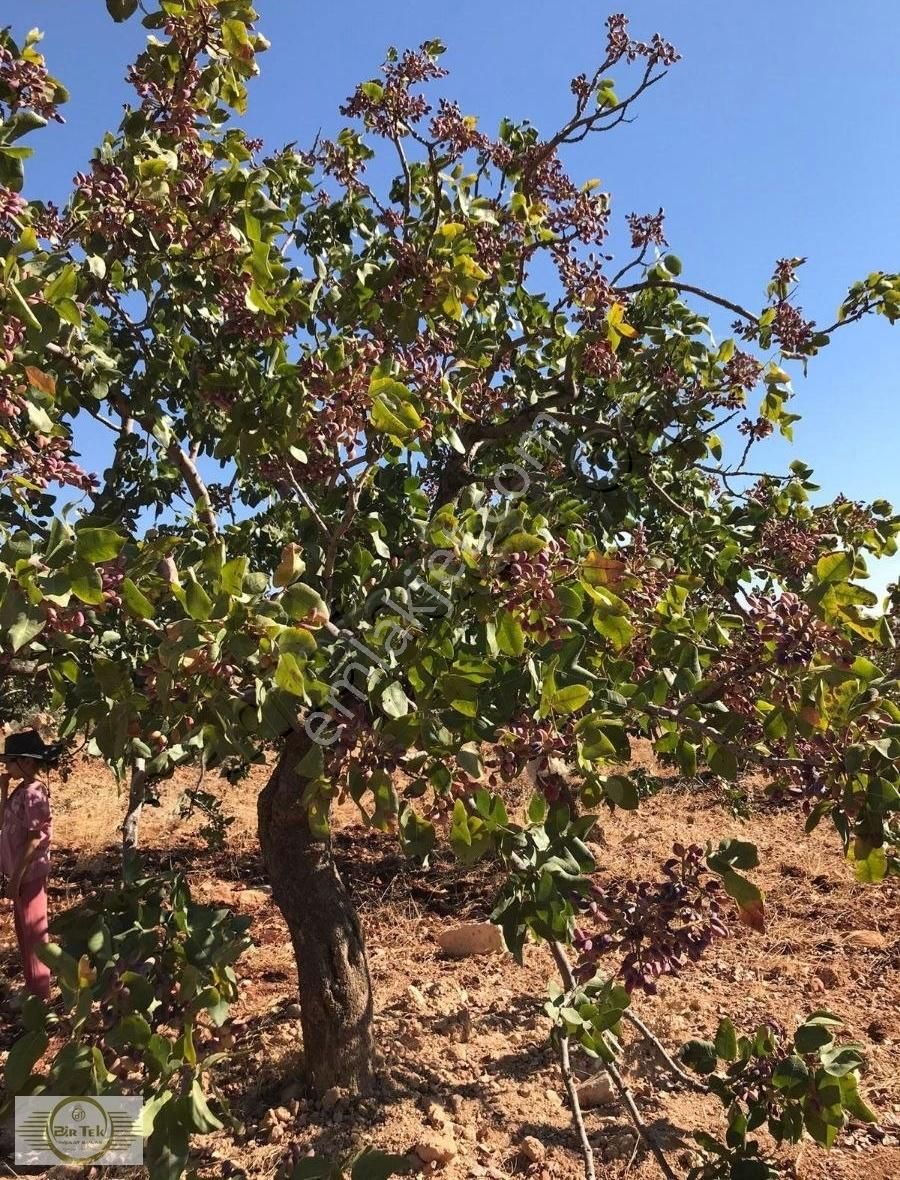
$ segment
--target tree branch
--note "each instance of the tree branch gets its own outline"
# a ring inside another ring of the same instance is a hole
[[[647,290],[662,289],[670,289],[682,293],[694,294],[714,304],[731,311],[740,317],[754,324],[758,323],[760,317],[742,306],[709,292],[702,288],[693,285],[671,280],[648,280],[639,283],[617,288],[618,292],[624,294],[636,294]]]

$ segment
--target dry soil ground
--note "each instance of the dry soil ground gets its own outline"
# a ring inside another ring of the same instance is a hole
[[[364,1102],[339,1099],[328,1110],[304,1100],[292,954],[285,927],[267,892],[255,837],[255,795],[266,773],[262,768],[238,787],[214,783],[234,821],[226,852],[212,853],[197,836],[200,818],[179,819],[174,805],[188,778],[168,784],[143,825],[143,842],[151,864],[182,868],[199,898],[224,901],[252,916],[255,945],[240,963],[242,998],[234,1011],[237,1054],[223,1085],[247,1130],[236,1139],[223,1133],[198,1141],[200,1177],[276,1177],[290,1150],[338,1153],[365,1144],[408,1153],[423,1139],[449,1137],[455,1153],[448,1163],[421,1166],[447,1180],[530,1176],[535,1180],[572,1180],[581,1175],[580,1159],[542,1009],[554,970],[543,949],[528,947],[522,967],[505,954],[453,960],[441,956],[434,934],[455,921],[484,919],[498,883],[489,866],[463,871],[444,858],[425,873],[400,859],[393,838],[364,830],[349,809],[341,809],[335,835],[336,853],[363,915],[377,998],[377,1034],[382,1056],[380,1090]],[[878,887],[856,885],[833,833],[824,827],[807,838],[797,813],[774,809],[750,786],[751,818],[739,820],[710,792],[673,786],[643,803],[638,812],[602,816],[596,838],[601,877],[620,878],[664,860],[673,841],[738,836],[756,841],[763,864],[756,877],[766,890],[769,921],[764,935],[740,928],[651,1000],[636,996],[637,1009],[671,1049],[694,1035],[711,1036],[721,1015],[730,1014],[746,1027],[771,1016],[788,1025],[817,1007],[826,1007],[844,1019],[848,1036],[867,1045],[866,1096],[881,1118],[877,1128],[856,1127],[831,1154],[809,1145],[783,1152],[787,1170],[801,1180],[900,1178],[900,891],[897,880]],[[57,912],[115,875],[122,800],[108,774],[87,763],[66,783],[55,786],[56,848],[50,904]],[[641,1044],[628,1041],[625,1068],[646,1120],[681,1176],[691,1166],[691,1129],[722,1127],[717,1104],[669,1085]],[[658,1176],[653,1160],[640,1148],[632,1159],[634,1137],[624,1111],[613,1102],[586,1115],[602,1179]],[[0,916],[0,971],[13,978],[17,969],[8,903]],[[0,1058],[16,1036],[15,1016],[0,1002]],[[521,1147],[531,1135],[547,1150],[539,1161],[528,1160]],[[278,1107],[281,1121],[273,1128],[270,1111]],[[0,1158],[0,1175],[16,1172]]]

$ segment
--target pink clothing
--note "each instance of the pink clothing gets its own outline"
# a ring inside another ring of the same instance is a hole
[[[52,822],[48,787],[39,780],[23,784],[12,793],[8,799],[0,832],[0,873],[11,877],[17,869],[21,855],[28,842],[28,832],[40,833],[40,841],[23,875],[23,883],[46,879],[50,870],[50,844],[52,833]]]
[[[27,990],[32,994],[49,1000],[51,974],[49,968],[37,957],[36,948],[49,940],[46,885],[46,876],[21,883],[19,894],[14,903],[15,927]]]

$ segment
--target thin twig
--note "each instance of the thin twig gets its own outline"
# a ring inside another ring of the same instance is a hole
[[[676,1175],[670,1166],[663,1152],[651,1135],[636,1105],[632,1094],[615,1065],[610,1062],[604,1062],[604,1067],[613,1084],[618,1091],[627,1109],[631,1119],[639,1135],[643,1139],[654,1156],[666,1180],[677,1180]]]
[[[681,1080],[698,1092],[707,1093],[708,1088],[681,1068],[648,1026],[637,1016],[629,1010],[623,1011],[623,1017],[638,1030],[641,1034],[654,1048],[672,1072]]]
[[[632,1094],[615,1065],[611,1062],[602,1061],[602,1065],[621,1097],[640,1138],[643,1139],[654,1156],[666,1180],[677,1180],[664,1154],[652,1137],[634,1101]],[[566,988],[571,991],[576,988],[576,980],[563,946],[558,942],[554,941],[549,944]]]
[[[578,1133],[581,1146],[586,1180],[596,1180],[596,1176],[593,1152],[585,1125],[570,1060],[568,1036],[563,1035],[553,1038],[559,1054],[561,1072],[569,1099],[573,1117]],[[577,985],[561,944],[555,941],[550,943],[551,950],[567,989],[572,992]]]
[[[586,1180],[596,1180],[596,1175],[593,1152],[584,1122],[570,1060],[568,1037],[563,1035],[556,1039],[561,1071],[571,1106],[573,1118],[578,1132],[582,1153]]]

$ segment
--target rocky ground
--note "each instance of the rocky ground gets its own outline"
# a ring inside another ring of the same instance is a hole
[[[455,924],[485,920],[498,883],[491,867],[462,870],[443,857],[426,873],[400,859],[394,839],[362,828],[348,808],[341,808],[335,834],[336,853],[363,915],[377,999],[377,1036],[381,1057],[378,1090],[362,1102],[332,1091],[316,1104],[304,1098],[294,967],[286,929],[266,887],[254,835],[255,797],[265,773],[262,769],[241,785],[213,784],[234,820],[225,852],[211,852],[197,836],[201,818],[179,819],[175,802],[190,780],[169,783],[143,826],[148,861],[185,870],[198,897],[226,902],[253,918],[254,946],[240,963],[242,998],[234,1011],[236,1053],[221,1082],[246,1130],[238,1136],[222,1133],[199,1140],[199,1177],[277,1178],[289,1159],[313,1152],[337,1155],[369,1144],[408,1155],[420,1172],[450,1180],[521,1178],[573,1180],[582,1174],[579,1152],[542,1009],[555,968],[543,948],[528,947],[521,967],[503,950],[455,959],[441,949],[440,938]],[[755,785],[745,784],[750,817],[742,821],[712,792],[673,785],[630,812],[603,816],[594,839],[602,879],[653,871],[676,841],[737,836],[757,842],[763,866],[754,875],[766,891],[769,919],[765,935],[739,928],[678,979],[662,983],[658,997],[635,999],[636,1009],[672,1050],[694,1035],[710,1036],[726,1013],[746,1028],[771,1015],[789,1026],[815,1007],[826,1007],[845,1021],[847,1036],[867,1046],[866,1097],[881,1119],[876,1127],[854,1128],[830,1154],[807,1144],[782,1153],[789,1173],[801,1180],[900,1179],[900,922],[900,889],[896,881],[877,887],[856,885],[833,833],[825,828],[807,837],[796,813],[771,808]],[[50,905],[60,910],[117,872],[116,827],[124,807],[111,778],[89,764],[55,789],[56,855]],[[693,1162],[692,1129],[721,1129],[718,1104],[671,1084],[643,1043],[627,1040],[624,1069],[647,1124],[681,1176]],[[597,1084],[586,1120],[602,1180],[659,1176],[614,1094]],[[5,906],[0,921],[0,969],[10,978],[17,972],[10,916]],[[0,1007],[0,1045],[5,1052],[15,1035],[15,1017],[4,1003]],[[580,1077],[589,1078],[590,1062],[576,1062]],[[0,1155],[0,1174],[17,1174]]]

